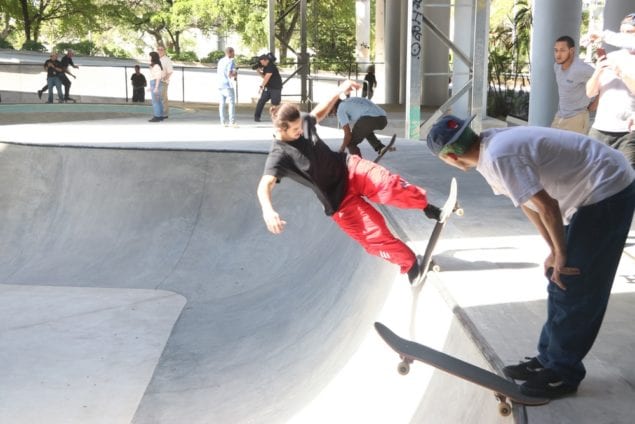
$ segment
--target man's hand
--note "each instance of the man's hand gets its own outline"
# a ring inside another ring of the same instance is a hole
[[[263,218],[269,231],[275,234],[279,234],[283,231],[287,221],[282,220],[279,215],[275,210],[270,210],[263,213]]]
[[[559,277],[562,275],[581,275],[579,268],[565,266],[566,262],[566,257],[552,253],[551,253],[544,262],[544,270],[547,277],[562,290],[566,290],[566,287]]]

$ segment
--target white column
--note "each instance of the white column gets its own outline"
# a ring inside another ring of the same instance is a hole
[[[432,31],[425,27],[423,33],[423,70],[424,74],[446,74],[444,75],[431,75],[423,76],[422,104],[428,106],[439,106],[445,102],[448,98],[449,70],[449,48],[436,37]],[[424,7],[423,11],[428,19],[434,23],[439,30],[449,36],[450,16],[450,7]],[[449,6],[449,0],[427,0],[423,3],[434,3],[435,5],[446,4]]]
[[[401,31],[401,4],[402,0],[385,0],[385,7],[386,17],[385,24],[390,30],[385,33],[385,40],[384,44],[385,48],[385,102],[388,104],[399,104],[400,94],[400,77],[401,79],[400,65]]]
[[[423,25],[423,8],[420,1],[416,0],[409,0],[407,17],[408,19],[408,29],[407,44],[408,49],[406,58],[407,62],[406,70],[407,74],[406,81],[406,87],[405,110],[406,114],[405,131],[405,136],[410,139],[418,140],[420,137],[422,79],[422,71],[423,47],[424,41],[423,34],[424,30]]]
[[[582,8],[582,0],[557,1],[549,0],[534,0],[533,9],[533,25],[531,37],[531,90],[529,110],[529,124],[539,126],[550,126],[557,109],[558,100],[557,87],[553,68],[554,60],[553,49],[555,41],[559,36],[568,35],[575,39],[577,46],[579,40]]]
[[[456,0],[454,13],[453,32],[453,41],[463,52],[471,57],[474,38],[473,0]],[[452,80],[453,94],[467,83],[470,77],[469,72],[469,66],[465,64],[462,60],[454,56],[453,63],[453,71]],[[467,117],[470,112],[470,99],[469,92],[454,103],[452,107],[452,113],[460,117]]]
[[[370,58],[370,0],[356,0],[356,58],[357,62],[369,62]]]
[[[375,13],[375,41],[374,62],[376,63],[375,68],[375,74],[378,84],[373,98],[379,103],[385,103],[386,93],[385,52],[385,40],[384,36],[385,26],[385,0],[376,0]]]

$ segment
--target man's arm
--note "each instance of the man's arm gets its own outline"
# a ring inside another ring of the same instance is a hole
[[[338,91],[334,94],[328,102],[319,104],[311,111],[311,114],[315,116],[317,122],[319,122],[328,116],[329,113],[335,104],[342,94],[347,95],[354,89],[360,89],[363,85],[353,80],[347,80],[338,87]]]
[[[344,137],[341,145],[339,151],[340,153],[345,151],[346,148],[349,144],[352,138],[352,132],[349,124],[345,124],[342,128],[344,132]]]
[[[267,175],[263,175],[258,185],[257,194],[261,207],[264,220],[269,231],[275,234],[279,234],[283,231],[287,221],[282,220],[278,214],[273,208],[271,194],[276,184],[277,180],[276,176]]]
[[[560,279],[560,274],[567,275],[576,275],[580,273],[579,269],[566,267],[567,253],[564,231],[564,226],[562,220],[561,212],[558,201],[550,196],[545,190],[541,190],[529,199],[527,203],[531,202],[536,210],[529,208],[526,204],[522,205],[522,209],[528,218],[534,225],[550,247],[551,252],[544,265],[546,272],[549,268],[553,268],[553,272],[551,276],[551,280],[562,289],[566,291],[566,288]]]

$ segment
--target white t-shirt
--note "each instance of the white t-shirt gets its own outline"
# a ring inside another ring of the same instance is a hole
[[[628,120],[635,111],[635,95],[631,94],[628,88],[622,80],[618,78],[610,68],[605,68],[600,76],[600,88],[599,101],[593,126],[592,127],[599,130],[607,132],[612,132],[625,133],[629,132],[628,124]],[[627,50],[619,50],[608,54],[606,60],[619,62],[629,59],[630,56]]]
[[[558,202],[566,225],[579,207],[594,204],[622,191],[635,179],[635,173],[622,153],[589,137],[573,132],[541,127],[512,127],[487,130],[483,132],[480,155],[477,171],[482,174],[497,195],[501,194],[509,197],[516,207],[523,205],[535,210],[529,199],[543,189]]]

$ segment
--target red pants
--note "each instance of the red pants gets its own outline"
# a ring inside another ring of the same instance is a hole
[[[346,195],[337,211],[332,217],[344,232],[361,244],[368,253],[381,257],[400,266],[401,273],[406,273],[416,261],[416,257],[412,250],[403,242],[395,237],[388,228],[384,218],[364,197],[377,203],[391,205],[401,208],[424,209],[428,204],[425,190],[407,182],[398,175],[392,174],[386,169],[381,166],[352,154],[348,159],[348,186]]]

